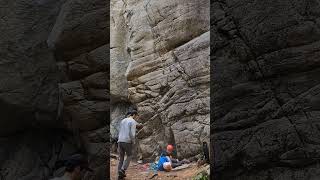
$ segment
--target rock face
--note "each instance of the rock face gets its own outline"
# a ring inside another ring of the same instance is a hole
[[[26,1],[21,2],[15,1],[0,1],[1,5],[1,10],[0,14],[1,18],[0,25],[1,34],[0,35],[0,43],[1,47],[0,52],[0,109],[1,118],[0,123],[0,135],[2,136],[19,131],[27,127],[34,126],[51,126],[56,123],[56,118],[58,102],[58,86],[59,78],[53,55],[49,51],[45,42],[49,32],[53,25],[56,16],[59,11],[60,1],[48,1],[44,2]],[[11,10],[16,8],[16,12]],[[39,13],[31,13],[35,11]]]
[[[12,136],[8,137],[0,137],[0,154],[1,166],[0,177],[3,179],[18,179],[24,180],[43,179],[47,179],[53,175],[54,166],[56,161],[63,158],[71,153],[77,152],[79,149],[77,143],[77,141],[72,134],[59,130],[48,129],[42,130],[36,129],[32,129],[32,130]]]
[[[72,58],[88,52],[98,47],[105,45],[108,40],[109,35],[106,33],[108,22],[107,6],[108,6],[106,1],[94,0],[87,2],[80,0],[67,0],[61,8],[61,10],[56,22],[48,39],[48,43],[49,47],[55,49],[56,56],[58,59],[69,60]]]
[[[96,171],[92,174],[87,174],[85,179],[103,179],[106,175],[106,160],[109,152],[107,151],[109,138],[108,132],[109,116],[109,52],[108,11],[107,9],[108,5],[106,1],[98,0],[91,1],[79,0],[68,0],[62,6],[54,26],[47,40],[49,46],[54,53],[64,79],[59,85],[59,90],[62,101],[60,108],[64,124],[64,128],[77,134],[83,149],[88,153],[91,167]]]
[[[59,176],[59,171],[54,170],[55,162],[71,154],[79,152],[86,153],[95,172],[86,174],[85,179],[102,179],[106,177],[106,165],[109,136],[109,79],[109,53],[108,5],[106,1],[98,0],[91,1],[79,0],[70,0],[4,1],[0,0],[0,28],[1,32],[0,37],[0,103],[0,179],[48,179],[55,174]]]
[[[58,14],[62,1],[57,0],[35,1],[30,0],[22,1],[9,1],[1,0],[0,3],[0,28],[1,32],[0,37],[0,114],[1,118],[0,123],[0,179],[47,179],[52,171],[55,159],[59,156],[60,152],[59,147],[67,142],[59,138],[54,130],[47,129],[47,133],[40,132],[41,129],[49,127],[53,129],[59,127],[58,118],[59,91],[58,89],[59,75],[55,60],[53,55],[47,47],[46,40]],[[55,143],[58,139],[62,141]]]
[[[211,133],[214,162],[214,179],[319,179],[319,171],[316,164],[320,154],[319,145],[319,127],[320,123],[319,119],[320,65],[319,61],[320,57],[320,31],[319,20],[320,6],[319,1],[260,1],[213,1],[211,5],[211,66],[212,70],[211,77],[211,108],[213,121]]]
[[[143,158],[154,158],[159,150],[165,147],[166,143],[173,143],[177,145],[178,157],[186,158],[200,154],[202,141],[209,141],[209,95],[210,68],[209,57],[209,0],[193,1],[189,0],[167,1],[145,0],[129,1],[124,1],[111,1],[111,46],[111,79],[112,85],[111,90],[112,106],[118,102],[135,105],[140,114],[140,122],[145,123],[145,127],[138,133],[140,152]],[[117,122],[121,119],[112,119],[112,122]]]

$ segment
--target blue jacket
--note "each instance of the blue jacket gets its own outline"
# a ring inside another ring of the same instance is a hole
[[[161,156],[158,162],[158,170],[160,171],[164,171],[163,165],[165,162],[169,162],[168,158],[165,156]]]

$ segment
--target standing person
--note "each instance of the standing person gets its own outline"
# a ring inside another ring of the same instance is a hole
[[[88,162],[86,158],[80,154],[75,154],[62,161],[58,161],[56,165],[57,166],[59,166],[55,168],[65,167],[65,172],[63,176],[61,177],[57,177],[50,180],[80,180],[83,178],[84,174],[87,171],[92,171],[90,172],[94,171],[88,167]]]
[[[119,159],[118,170],[118,174],[119,178],[127,177],[126,176],[125,171],[129,166],[132,156],[133,143],[134,145],[135,143],[136,129],[137,126],[142,126],[136,122],[139,116],[136,110],[134,110],[127,113],[127,117],[121,121],[118,139],[118,146],[120,161]],[[124,156],[127,155],[127,157],[125,161],[124,160]]]

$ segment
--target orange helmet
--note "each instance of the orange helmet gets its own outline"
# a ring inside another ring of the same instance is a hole
[[[167,150],[168,152],[172,152],[174,148],[173,146],[169,144],[168,146],[167,144]]]

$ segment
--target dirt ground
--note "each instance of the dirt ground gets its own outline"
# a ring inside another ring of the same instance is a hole
[[[158,175],[153,177],[152,180],[168,180],[172,179],[177,180],[192,180],[192,178],[202,171],[206,170],[210,167],[208,166],[210,165],[197,167],[196,163],[190,163],[188,167],[184,169],[172,171],[170,172],[157,172]],[[139,164],[135,162],[131,162],[129,167],[126,172],[127,176],[125,180],[144,180],[151,179],[151,177],[156,173],[148,169],[148,164]],[[118,160],[113,158],[112,158],[110,162],[110,169],[111,175],[110,179],[113,180],[117,180],[117,170]]]

